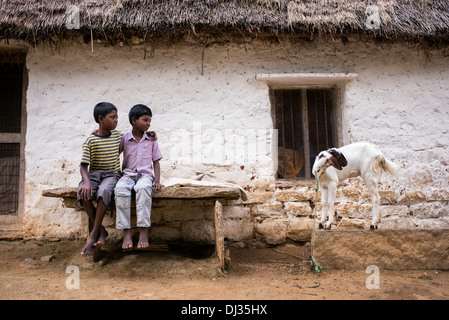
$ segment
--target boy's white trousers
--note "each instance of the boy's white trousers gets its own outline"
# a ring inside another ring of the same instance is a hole
[[[117,183],[115,189],[116,217],[116,229],[131,229],[131,199],[132,191],[134,188],[136,195],[136,205],[137,227],[151,227],[151,221],[152,191],[153,179],[149,176],[135,176],[135,177],[124,175]]]

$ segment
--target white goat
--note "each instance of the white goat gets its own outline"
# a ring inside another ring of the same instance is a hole
[[[383,170],[395,176],[399,176],[399,166],[388,160],[382,153],[376,145],[366,142],[357,142],[337,149],[333,148],[319,153],[313,165],[312,172],[319,180],[319,185],[322,191],[322,212],[321,221],[319,226],[320,230],[325,225],[325,229],[329,229],[334,222],[334,204],[336,197],[337,183],[351,177],[361,176],[367,186],[372,202],[372,211],[373,217],[370,229],[377,229],[381,219],[380,210],[380,198],[378,192],[378,184]],[[327,214],[330,219],[325,223]]]

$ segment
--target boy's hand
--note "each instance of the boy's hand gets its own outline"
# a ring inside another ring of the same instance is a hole
[[[155,131],[148,131],[147,133],[149,136],[150,137],[155,141],[157,140],[157,135]]]
[[[78,192],[82,200],[90,200],[92,196],[92,187],[90,182],[86,182],[88,183],[83,183],[83,184],[80,188]]]
[[[158,182],[154,182],[153,185],[153,187],[157,190],[161,190],[159,189],[166,187]]]

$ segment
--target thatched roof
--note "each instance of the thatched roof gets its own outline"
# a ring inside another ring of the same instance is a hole
[[[22,39],[33,42],[59,37],[86,35],[105,38],[131,38],[130,35],[150,37],[161,37],[186,34],[203,35],[223,32],[250,35],[299,35],[324,34],[341,35],[353,33],[369,35],[381,38],[416,40],[447,41],[449,37],[449,0],[373,0],[369,1],[355,0],[162,0],[31,0],[0,0],[0,38]]]

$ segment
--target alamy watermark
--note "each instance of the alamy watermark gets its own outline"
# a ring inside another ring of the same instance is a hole
[[[367,16],[365,23],[365,26],[370,30],[376,30],[380,29],[381,19],[380,20],[379,7],[376,5],[368,5],[366,8],[365,13]],[[68,5],[66,9],[66,14],[67,16],[65,20],[65,25],[67,29],[80,29],[80,8],[75,5]],[[288,5],[292,4],[294,6],[289,6],[289,18],[291,14],[293,17],[288,19],[291,21],[295,20],[294,16],[295,8],[296,3],[292,2]]]
[[[70,275],[67,277],[66,282],[66,288],[70,290],[76,289],[80,289],[80,271],[78,266],[73,265],[69,265],[66,269],[65,272]]]
[[[380,274],[379,267],[378,267],[374,265],[371,265],[366,268],[365,272],[370,274],[371,275],[366,278],[365,285],[368,290],[376,289],[376,290],[380,289]]]
[[[65,25],[67,29],[80,29],[80,10],[78,6],[74,5],[69,5],[66,9],[66,14],[68,15],[65,21]]]
[[[169,137],[170,159],[175,159],[184,164],[214,164],[227,165],[238,164],[242,165],[247,164],[259,164],[262,162],[271,160],[271,155],[277,148],[278,137],[276,129],[247,128],[245,129],[217,129],[210,125],[204,126],[201,121],[193,121],[191,127],[179,128],[171,131]]]
[[[370,30],[376,30],[380,29],[381,19],[380,20],[379,7],[376,5],[370,5],[366,7],[365,13],[367,17],[365,24],[366,28]]]
[[[371,290],[380,290],[380,271],[378,266],[374,265],[370,265],[365,269],[365,273],[370,274],[365,281],[365,285],[366,289]],[[70,265],[66,268],[65,273],[70,274],[67,278],[65,285],[68,290],[73,290],[80,289],[80,271],[78,266],[74,265]]]

